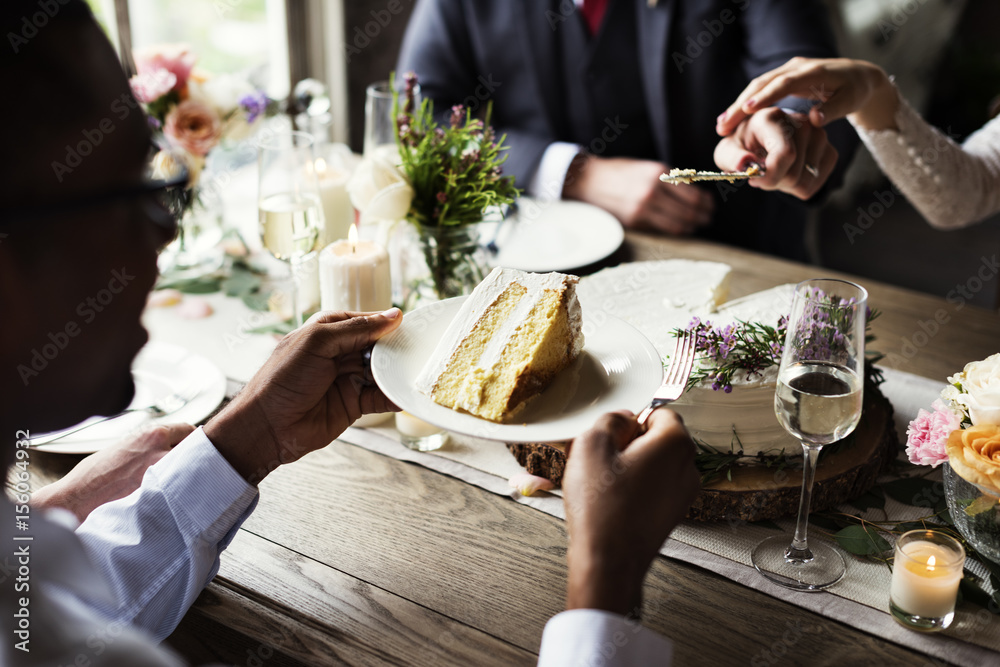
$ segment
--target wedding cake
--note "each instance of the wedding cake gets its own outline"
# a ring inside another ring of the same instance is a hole
[[[794,285],[784,285],[727,302],[731,268],[721,263],[678,259],[628,264],[604,270],[581,280],[578,290],[579,301],[588,312],[600,310],[622,318],[640,330],[653,344],[667,363],[674,348],[675,331],[688,329],[695,317],[720,329],[745,322],[777,328],[779,319],[790,311]],[[786,453],[789,457],[801,454],[799,442],[784,430],[775,417],[773,404],[779,358],[775,364],[759,372],[734,374],[729,392],[721,388],[713,389],[714,381],[710,376],[702,379],[671,406],[682,416],[694,440],[724,452],[741,451],[746,455]],[[703,358],[696,363],[695,375],[706,366],[708,362]]]

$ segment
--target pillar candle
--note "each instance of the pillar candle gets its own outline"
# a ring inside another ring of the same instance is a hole
[[[352,224],[350,231],[351,238],[337,241],[321,250],[319,271],[320,277],[321,305],[322,310],[373,311],[382,311],[392,307],[389,259],[388,253],[382,246],[372,241],[358,241],[356,229]]]
[[[348,171],[328,162],[322,158],[317,158],[315,165],[319,194],[324,215],[324,227],[319,237],[318,247],[323,248],[336,241],[347,237],[350,226],[354,219],[354,211],[346,187],[350,175]]]

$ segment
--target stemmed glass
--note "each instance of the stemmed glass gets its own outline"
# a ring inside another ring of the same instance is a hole
[[[833,547],[822,543],[807,544],[807,532],[812,490],[818,456],[823,446],[841,439],[852,432],[861,420],[867,291],[856,284],[834,279],[815,279],[799,283],[795,291],[778,378],[774,404],[777,417],[782,426],[801,441],[804,458],[801,496],[795,533],[790,545],[787,536],[770,537],[759,544],[752,551],[752,561],[757,570],[768,579],[788,588],[810,591],[821,590],[838,582],[845,574],[845,560]]]
[[[363,157],[370,157],[377,154],[392,156],[397,153],[396,142],[396,120],[392,114],[393,98],[393,91],[389,81],[381,81],[369,85],[366,89],[365,118],[363,146]],[[415,105],[419,106],[421,101],[419,83],[414,88]],[[404,84],[402,79],[396,79],[396,85],[400,95],[402,105],[402,88]],[[398,163],[398,154],[392,161]]]
[[[269,133],[258,141],[258,161],[259,171],[258,192],[259,230],[263,245],[274,257],[289,264],[292,276],[291,296],[296,327],[302,326],[302,310],[298,295],[299,269],[302,259],[314,250],[324,222],[316,175],[313,137],[306,132]]]

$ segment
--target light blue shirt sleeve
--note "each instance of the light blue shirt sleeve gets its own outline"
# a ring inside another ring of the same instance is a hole
[[[644,626],[636,619],[627,618],[619,614],[591,609],[577,609],[556,614],[546,625],[543,633],[538,663],[539,667],[579,667],[670,666],[672,658],[672,645],[669,640]]]
[[[199,428],[147,471],[138,490],[125,498],[101,506],[94,510],[76,532],[95,568],[104,575],[112,594],[112,602],[89,601],[96,610],[111,619],[140,627],[160,641],[172,632],[197,596],[218,571],[220,555],[257,504],[258,493],[228,463]]]

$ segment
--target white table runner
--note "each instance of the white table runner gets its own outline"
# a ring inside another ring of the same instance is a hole
[[[825,593],[797,593],[769,583],[750,565],[750,549],[763,538],[776,534],[773,529],[740,522],[684,523],[676,528],[660,554],[705,568],[739,583],[891,641],[954,663],[975,666],[1000,662],[1000,618],[967,604],[957,612],[955,624],[944,633],[926,635],[904,629],[888,614],[890,572],[885,566],[847,556],[847,573],[844,580]],[[562,500],[558,492],[525,497],[508,487],[507,480],[522,469],[503,443],[453,436],[449,444],[434,453],[415,452],[401,445],[392,425],[367,429],[351,428],[339,439],[397,459],[422,465],[557,517],[565,518]],[[904,439],[906,426],[921,407],[927,408],[943,387],[943,383],[885,368],[886,383],[881,388],[894,406],[897,429]],[[921,508],[907,507],[887,497],[885,510],[892,519],[906,520],[926,514]],[[776,521],[790,535],[794,528],[794,519]]]

